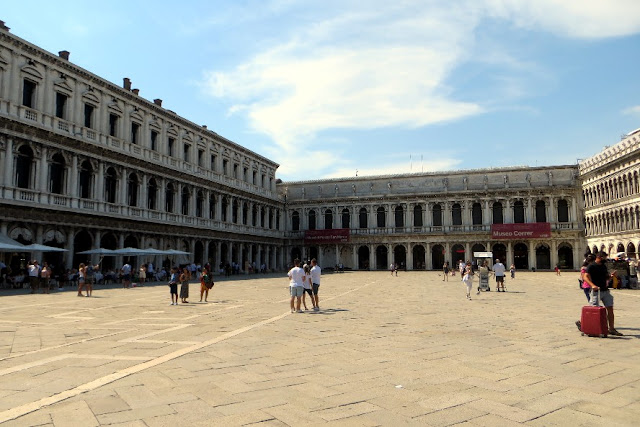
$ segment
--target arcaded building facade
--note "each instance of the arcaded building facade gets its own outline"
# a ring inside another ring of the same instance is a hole
[[[275,270],[283,267],[283,207],[276,190],[275,174],[278,164],[164,108],[160,99],[144,100],[126,77],[121,88],[70,62],[68,51],[53,55],[11,34],[6,26],[0,21],[0,204],[0,233],[24,243],[40,243],[67,249],[64,254],[38,253],[28,255],[70,268],[88,260],[86,255],[80,257],[77,252],[100,247],[114,249],[124,247],[174,249],[190,252],[192,256],[170,260],[220,263],[249,261]],[[122,265],[122,257],[103,260],[105,267]],[[135,263],[153,261],[147,257]]]
[[[516,167],[512,168],[445,172],[282,183],[279,188],[286,205],[287,252],[290,258],[300,256],[306,259],[316,256],[324,266],[340,264],[353,269],[387,269],[392,262],[409,270],[440,269],[445,261],[452,264],[460,260],[474,260],[474,253],[490,252],[508,266],[513,263],[517,269],[549,269],[557,266],[572,269],[579,265],[585,248],[582,199],[578,178],[578,166],[558,166],[542,168]]]
[[[583,161],[579,165],[585,203],[585,219],[588,248],[593,252],[603,250],[611,256],[624,251],[628,257],[637,258],[640,246],[640,128],[623,137],[620,142]]]

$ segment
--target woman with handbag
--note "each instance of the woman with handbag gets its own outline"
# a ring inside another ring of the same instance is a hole
[[[204,294],[204,301],[207,302],[208,294],[210,289],[214,286],[213,275],[210,269],[210,264],[207,263],[203,268],[201,279],[200,300],[201,303]]]

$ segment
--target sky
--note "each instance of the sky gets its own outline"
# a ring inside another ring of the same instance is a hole
[[[640,0],[634,0],[298,0],[253,0],[111,1],[107,2],[31,0],[27,14],[23,2],[3,2],[0,16],[12,33],[48,51],[70,50],[70,61],[119,86],[127,76],[145,99],[162,98],[164,107],[280,164],[276,176],[286,181],[468,169],[575,164],[620,141],[621,136],[640,127]]]

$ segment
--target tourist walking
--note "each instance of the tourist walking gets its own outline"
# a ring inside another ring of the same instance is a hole
[[[189,296],[189,281],[191,278],[191,274],[188,268],[184,267],[181,275],[180,276],[180,282],[181,284],[180,293],[181,303],[188,303],[187,299]]]
[[[177,287],[179,278],[178,271],[174,266],[170,271],[170,278],[169,282],[171,301],[171,305],[178,305],[178,294]]]
[[[316,311],[315,300],[313,296],[312,287],[312,281],[311,277],[310,268],[308,264],[304,264],[303,268],[305,276],[303,283],[303,295],[302,302],[304,306],[305,311],[309,310],[306,304],[306,293],[310,296],[314,311]]]
[[[443,281],[448,281],[449,271],[449,266],[448,261],[444,261],[446,262],[443,265]]]
[[[131,276],[132,268],[130,264],[126,263],[125,263],[121,269],[123,288],[129,288],[131,281]]]
[[[290,288],[290,293],[291,297],[290,302],[291,313],[295,312],[302,313],[301,306],[301,300],[304,290],[303,284],[305,277],[304,270],[300,266],[300,259],[295,259],[293,268],[289,270],[288,275],[290,282],[289,286]],[[296,306],[294,309],[294,298],[296,301]]]
[[[319,291],[321,276],[321,267],[317,265],[317,261],[314,257],[311,261],[312,267],[310,271],[311,276],[312,288],[313,296],[315,305],[314,310],[319,311],[319,299],[318,295]]]
[[[81,297],[84,296],[82,292],[82,291],[85,287],[86,277],[87,271],[86,273],[87,268],[85,264],[81,263],[79,266],[78,271],[78,291],[77,296]],[[89,296],[88,292],[87,294],[87,298]]]
[[[37,260],[34,260],[29,263],[27,267],[29,280],[31,291],[30,293],[33,294],[37,291],[39,287],[40,277],[40,273],[41,269],[39,265]]]
[[[46,261],[44,264],[40,273],[41,283],[40,281],[41,286],[43,289],[43,293],[49,294],[50,292],[50,285],[51,269]]]
[[[474,273],[471,264],[472,263],[468,261],[465,266],[463,275],[462,280],[466,287],[466,295],[468,300],[471,300],[471,292],[473,283],[473,279]]]
[[[89,261],[85,272],[85,284],[88,297],[92,296],[92,291],[93,285],[95,281],[95,274],[99,268],[99,264],[92,265]]]
[[[496,259],[496,263],[494,264],[493,269],[495,275],[496,281],[496,286],[497,292],[501,292],[499,291],[505,292],[504,285],[504,280],[505,266],[501,263],[499,259]]]
[[[201,279],[200,298],[200,302],[202,302],[204,294],[204,301],[207,302],[209,290],[214,286],[213,274],[211,271],[211,267],[208,262],[204,267],[202,273]]]
[[[609,287],[607,282],[612,275],[609,275],[605,262],[607,255],[604,251],[596,253],[595,261],[588,266],[584,279],[591,287],[591,296],[589,304],[593,306],[598,306],[600,298],[606,308],[608,321],[609,335],[619,336],[623,335],[615,329],[614,322],[614,299],[609,290]]]
[[[139,283],[144,284],[146,281],[146,276],[147,268],[143,263],[139,269]]]
[[[514,264],[511,264],[510,269],[510,275],[511,279],[514,279],[515,277],[515,273],[516,269]]]

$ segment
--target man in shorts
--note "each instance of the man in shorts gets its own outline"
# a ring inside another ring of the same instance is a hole
[[[121,269],[123,288],[128,288],[130,287],[131,279],[131,274],[132,268],[130,264],[126,263],[125,263]]]
[[[591,294],[590,305],[595,306],[599,306],[598,293],[600,289],[600,297],[606,309],[609,329],[608,335],[620,336],[624,334],[617,331],[614,326],[614,299],[609,290],[607,282],[610,277],[605,263],[607,254],[601,251],[596,254],[595,262],[591,263],[587,268],[586,274],[584,276],[584,281],[590,285],[592,290]]]
[[[310,271],[312,285],[312,289],[314,306],[314,311],[319,311],[319,302],[318,293],[320,284],[321,274],[321,268],[317,265],[317,261],[314,257],[311,261],[312,267]]]
[[[290,302],[291,312],[295,312],[302,313],[301,306],[301,300],[304,290],[303,284],[305,279],[306,279],[304,271],[300,266],[300,260],[295,258],[294,263],[294,267],[288,272],[288,276],[290,280],[290,292],[291,298]],[[294,310],[294,299],[296,299],[296,307]]]
[[[500,261],[499,259],[496,259],[496,262],[493,267],[494,272],[496,280],[496,286],[497,292],[501,292],[499,291],[505,292],[504,285],[504,276],[506,268],[505,267]]]

